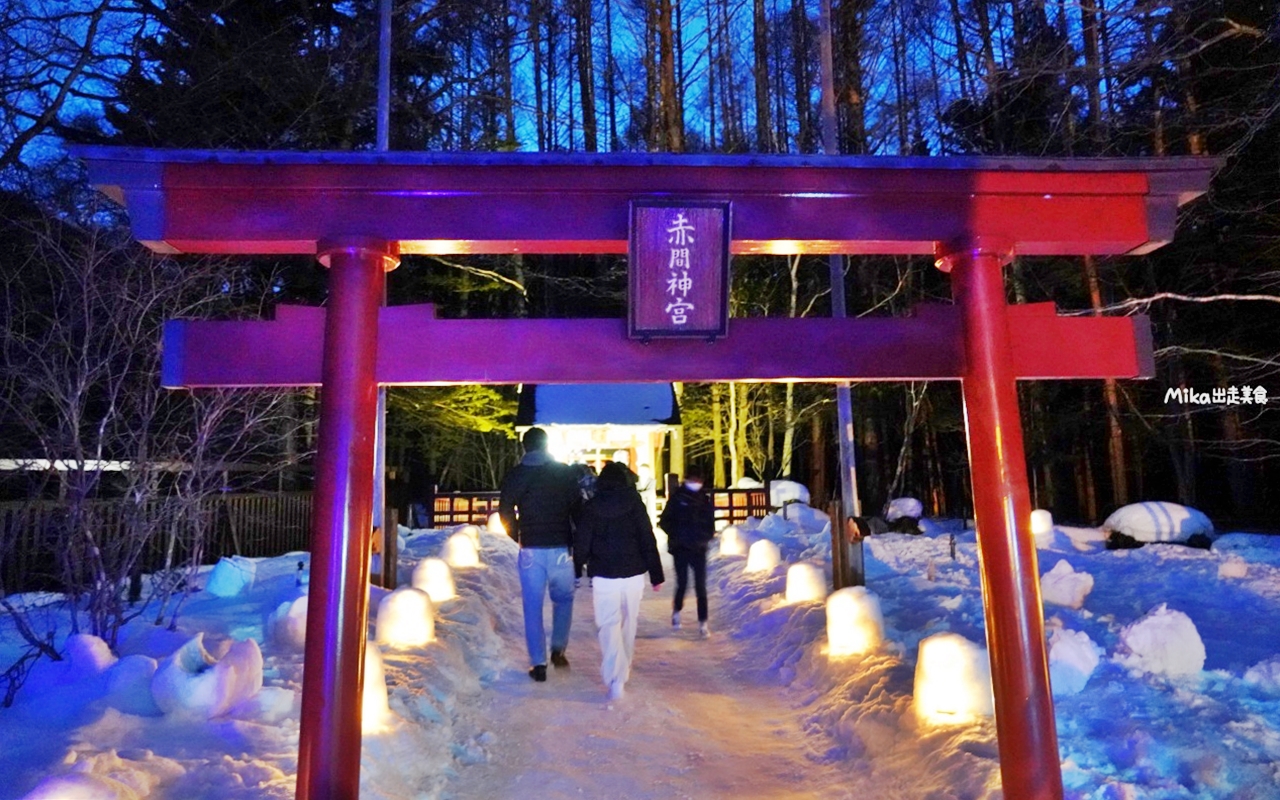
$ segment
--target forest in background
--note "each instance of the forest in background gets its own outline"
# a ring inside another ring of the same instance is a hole
[[[1280,2],[832,0],[829,33],[834,65],[835,151],[866,155],[1219,156],[1225,160],[1208,195],[1183,209],[1174,243],[1145,257],[1017,259],[1006,271],[1012,302],[1054,301],[1062,312],[1152,315],[1159,376],[1148,382],[1029,382],[1021,388],[1033,502],[1066,521],[1097,522],[1118,504],[1139,499],[1174,499],[1242,524],[1274,524],[1280,441],[1275,404],[1200,406],[1165,402],[1167,388],[1261,387],[1279,393],[1280,325]],[[39,292],[21,278],[56,228],[55,242],[105,242],[129,264],[181,264],[216,298],[191,313],[254,314],[276,302],[324,302],[324,273],[308,259],[251,259],[232,264],[153,257],[129,242],[126,220],[94,196],[62,142],[233,149],[373,149],[378,12],[374,0],[186,0],[17,0],[0,11],[0,174],[7,235],[19,243],[2,254],[7,308],[26,307],[46,328],[67,316],[65,299],[105,292],[86,278],[67,290]],[[392,149],[790,153],[822,153],[820,52],[826,35],[818,0],[395,0],[390,135]],[[682,387],[689,458],[715,470],[716,482],[792,476],[827,494],[835,477],[834,395],[829,386],[724,385]],[[625,302],[625,263],[620,257],[508,256],[434,258],[409,256],[389,280],[390,303],[435,302],[444,316],[622,316]],[[868,512],[902,493],[922,498],[929,513],[967,514],[969,497],[959,386],[939,382],[854,386],[860,490]],[[491,487],[518,453],[511,431],[514,388],[463,387],[391,391],[388,462],[427,470],[434,481],[453,488]],[[62,454],[89,441],[114,458],[136,457],[143,443],[110,434],[122,407],[107,403],[87,364],[81,394],[50,396],[19,347],[11,313],[4,348],[0,441],[6,451]],[[827,258],[735,257],[731,308],[737,316],[829,315]],[[904,314],[916,303],[949,299],[948,281],[925,257],[848,258],[845,301],[851,314]],[[231,437],[237,419],[218,417],[219,464],[244,451],[271,463],[306,462],[311,396],[265,400],[273,421],[250,439]],[[97,314],[155,319],[159,303],[137,312],[107,304]],[[175,431],[205,411],[190,405],[164,419]],[[127,383],[133,392],[154,381],[140,362]],[[102,476],[81,476],[73,490],[93,494]],[[73,263],[106,264],[76,243]]]

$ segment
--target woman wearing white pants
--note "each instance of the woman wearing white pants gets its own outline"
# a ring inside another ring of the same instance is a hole
[[[665,578],[646,506],[630,479],[630,472],[625,466],[612,462],[603,468],[597,482],[595,495],[584,507],[574,538],[574,557],[591,578],[595,619],[602,653],[602,675],[610,700],[621,698],[630,673],[641,600],[646,573],[656,592]]]

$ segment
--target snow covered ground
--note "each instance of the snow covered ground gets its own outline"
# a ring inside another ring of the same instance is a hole
[[[912,705],[920,640],[947,631],[983,645],[982,609],[973,532],[952,521],[924,521],[925,535],[883,534],[866,542],[868,585],[883,607],[884,642],[868,656],[828,656],[823,603],[785,603],[787,565],[809,560],[829,573],[829,543],[819,515],[791,505],[787,521],[773,515],[741,532],[747,540],[769,539],[783,559],[775,568],[746,573],[747,554],[712,557],[712,638],[669,629],[670,579],[661,594],[646,593],[634,675],[624,700],[607,705],[600,686],[588,588],[580,589],[569,653],[573,666],[536,685],[525,676],[514,545],[504,537],[481,533],[480,566],[454,569],[458,596],[435,605],[435,641],[417,648],[382,648],[391,713],[381,730],[365,734],[361,796],[372,798],[610,797],[760,797],[999,798],[998,748],[991,718],[946,726],[923,721]],[[1280,536],[1220,535],[1210,551],[1163,543],[1107,552],[1099,530],[1059,527],[1041,538],[1040,571],[1045,575],[1058,727],[1069,798],[1280,798],[1280,583]],[[289,798],[296,766],[301,659],[284,610],[305,591],[294,584],[301,553],[257,562],[249,587],[197,593],[187,602],[177,633],[131,622],[114,656],[80,642],[72,663],[41,663],[14,707],[0,712],[0,798]],[[163,714],[154,704],[149,670],[199,634],[210,659],[239,659],[217,698],[252,696],[212,720],[193,710]],[[440,554],[447,532],[418,532],[408,538],[399,567],[404,586],[419,559]],[[0,661],[18,652],[11,619],[0,618]],[[255,649],[262,653],[262,690],[251,680]],[[35,616],[42,626],[60,622],[55,604]]]

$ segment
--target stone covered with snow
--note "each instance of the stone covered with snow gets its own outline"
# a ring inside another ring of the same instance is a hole
[[[134,654],[120,659],[107,673],[108,679],[107,701],[109,705],[123,712],[140,716],[157,716],[164,712],[156,705],[152,692],[152,682],[158,667],[157,660],[146,655]]]
[[[1122,629],[1120,636],[1120,647],[1115,660],[1135,673],[1147,673],[1169,677],[1185,677],[1197,675],[1203,668],[1206,660],[1206,651],[1202,640],[1192,620],[1185,613],[1167,608],[1167,604],[1161,604],[1143,617]]]
[[[770,505],[774,508],[779,508],[791,503],[799,502],[807,505],[810,501],[810,493],[807,487],[797,482],[789,480],[774,480],[769,482]]]
[[[918,718],[925,723],[942,725],[968,723],[979,717],[993,715],[994,704],[988,655],[985,649],[956,633],[946,632],[932,635],[920,641],[914,681],[914,705]]]
[[[222,557],[212,569],[204,590],[218,597],[234,597],[252,588],[255,579],[256,561],[239,556]]]
[[[1094,643],[1086,633],[1057,628],[1049,635],[1048,654],[1052,693],[1056,697],[1078,694],[1083,689],[1100,662],[1103,650]]]
[[[892,499],[888,504],[885,516],[886,521],[891,522],[904,518],[919,520],[923,515],[923,505],[919,499],[908,497]]]
[[[1184,542],[1196,534],[1212,536],[1214,528],[1207,516],[1196,509],[1169,502],[1143,502],[1123,506],[1111,514],[1102,525],[1103,530],[1119,532],[1142,542]]]
[[[1062,559],[1047,573],[1041,577],[1041,590],[1044,603],[1078,609],[1082,607],[1085,598],[1094,587],[1094,578],[1090,573],[1076,572],[1066,560]]]
[[[799,526],[803,532],[814,533],[823,531],[829,523],[830,517],[824,512],[802,503],[792,503],[782,508],[780,513],[784,519]]]
[[[154,702],[166,714],[203,719],[210,719],[220,716],[257,693],[263,686],[263,658],[257,643],[251,639],[234,642],[220,660],[215,660],[203,646],[203,633],[198,633],[171,656],[160,664],[152,680],[151,687]]]
[[[401,648],[421,647],[434,640],[434,621],[432,603],[426,592],[412,587],[401,587],[389,593],[380,600],[377,607],[375,630],[377,644],[384,647]]]

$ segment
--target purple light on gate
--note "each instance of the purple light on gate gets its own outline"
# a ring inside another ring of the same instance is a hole
[[[629,247],[629,294],[628,333],[631,338],[719,338],[727,335],[729,270],[730,204],[726,201],[691,201],[646,199],[632,201]]]

